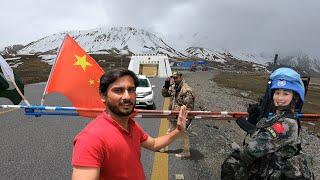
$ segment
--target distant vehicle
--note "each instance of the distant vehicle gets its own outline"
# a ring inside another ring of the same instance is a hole
[[[155,109],[154,96],[153,88],[156,86],[152,85],[151,84],[148,78],[144,75],[137,75],[137,78],[138,76],[140,82],[138,87],[136,89],[136,95],[137,93],[136,100],[136,107],[145,107],[149,109]]]

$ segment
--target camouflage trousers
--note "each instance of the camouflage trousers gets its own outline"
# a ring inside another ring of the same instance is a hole
[[[184,131],[180,133],[180,138],[182,139],[183,153],[190,153],[190,149],[189,134],[187,130],[184,130]],[[169,127],[167,131],[167,132],[171,132],[172,131],[176,128],[177,124],[177,123],[176,119],[169,119]]]
[[[235,150],[231,155],[229,155],[222,165],[221,170],[221,180],[299,180],[313,180],[314,178],[312,167],[312,160],[307,155],[302,153],[294,156],[288,159],[283,162],[267,162],[260,158],[256,162],[255,160],[255,164],[247,168],[242,161],[241,163],[240,152]],[[269,164],[282,164],[281,168]],[[261,169],[257,169],[258,166]]]

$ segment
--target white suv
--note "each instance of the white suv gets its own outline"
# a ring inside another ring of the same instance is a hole
[[[136,100],[136,107],[146,107],[151,109],[155,109],[154,98],[153,88],[156,86],[152,85],[151,84],[148,78],[144,75],[137,75],[137,78],[138,76],[140,82],[139,85],[136,89],[136,95],[137,93]]]

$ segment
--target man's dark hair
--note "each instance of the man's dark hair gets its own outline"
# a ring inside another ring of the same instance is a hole
[[[135,73],[127,69],[116,69],[109,71],[101,76],[100,81],[99,91],[101,94],[105,94],[110,84],[114,83],[116,80],[124,76],[130,76],[133,78],[135,87],[137,87],[139,84],[139,80],[135,74]]]

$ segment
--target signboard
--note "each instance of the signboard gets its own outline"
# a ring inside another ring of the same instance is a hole
[[[140,64],[140,67],[139,74],[147,75],[145,76],[149,77],[154,77],[158,75],[158,64]]]

